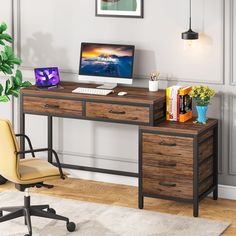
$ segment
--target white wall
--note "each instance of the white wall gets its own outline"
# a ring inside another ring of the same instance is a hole
[[[148,83],[147,78],[150,72],[157,70],[162,71],[162,88],[175,83],[186,85],[200,83],[205,83],[210,85],[219,92],[217,96],[213,101],[209,111],[209,116],[221,119],[219,146],[222,146],[220,162],[221,183],[236,185],[236,173],[235,148],[233,144],[235,139],[235,117],[231,108],[236,102],[234,98],[236,81],[233,75],[236,60],[232,60],[235,53],[235,49],[232,44],[234,37],[235,27],[233,14],[236,10],[232,0],[193,0],[193,29],[201,34],[196,46],[186,52],[180,34],[188,28],[188,0],[148,0],[144,2],[145,8],[144,19],[95,17],[95,0],[89,0],[13,0],[14,12],[11,16],[11,0],[0,0],[0,15],[11,25],[14,21],[15,37],[15,44],[18,53],[23,59],[22,69],[26,79],[33,79],[33,67],[57,65],[61,70],[62,79],[66,81],[76,81],[79,65],[80,45],[81,41],[129,44],[136,44],[135,77],[135,85],[145,87]],[[68,163],[80,164],[131,171],[137,171],[138,147],[137,127],[124,125],[65,119],[55,119],[54,131],[54,141],[55,147],[62,155],[63,160]],[[43,117],[27,116],[27,131],[32,137],[37,147],[46,145],[46,119]],[[12,117],[11,104],[4,105],[0,104],[0,113],[4,108],[3,116]],[[16,125],[18,120],[18,102],[15,102],[15,114],[14,118]]]

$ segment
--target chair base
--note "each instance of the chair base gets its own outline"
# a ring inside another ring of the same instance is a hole
[[[0,223],[21,217],[24,217],[25,223],[26,226],[27,224],[29,234],[25,234],[28,236],[31,236],[32,234],[31,216],[35,216],[45,218],[59,220],[65,221],[66,222],[67,230],[72,233],[75,229],[75,225],[74,223],[69,221],[69,219],[63,216],[57,215],[54,209],[50,208],[49,205],[35,205],[31,206],[30,203],[30,196],[24,196],[24,206],[8,207],[6,207],[0,208]],[[3,216],[3,211],[9,212],[11,212]]]

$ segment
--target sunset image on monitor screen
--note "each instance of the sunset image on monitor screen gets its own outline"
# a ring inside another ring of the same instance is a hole
[[[102,76],[107,77],[130,78],[132,78],[133,64],[133,59],[134,47],[132,46],[105,45],[96,44],[83,44],[82,47],[81,57],[80,74],[83,75]]]

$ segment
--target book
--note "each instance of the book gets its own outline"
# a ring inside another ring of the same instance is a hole
[[[166,116],[167,120],[174,121],[178,121],[179,117],[179,92],[178,92],[181,87],[182,86],[173,86],[168,88],[167,87],[166,94],[166,106],[167,104],[166,111]]]
[[[184,122],[192,118],[192,98],[187,94],[191,91],[192,87],[190,86],[186,87],[184,87],[179,89],[179,95],[180,107],[179,122]]]
[[[191,91],[192,87],[171,86],[166,89],[166,119],[172,121],[177,121],[184,122],[192,118],[192,100],[188,94]]]

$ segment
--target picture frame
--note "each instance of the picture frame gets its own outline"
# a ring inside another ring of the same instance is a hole
[[[96,10],[95,15],[99,17],[116,17],[135,18],[144,18],[144,0],[95,0],[96,2]]]

